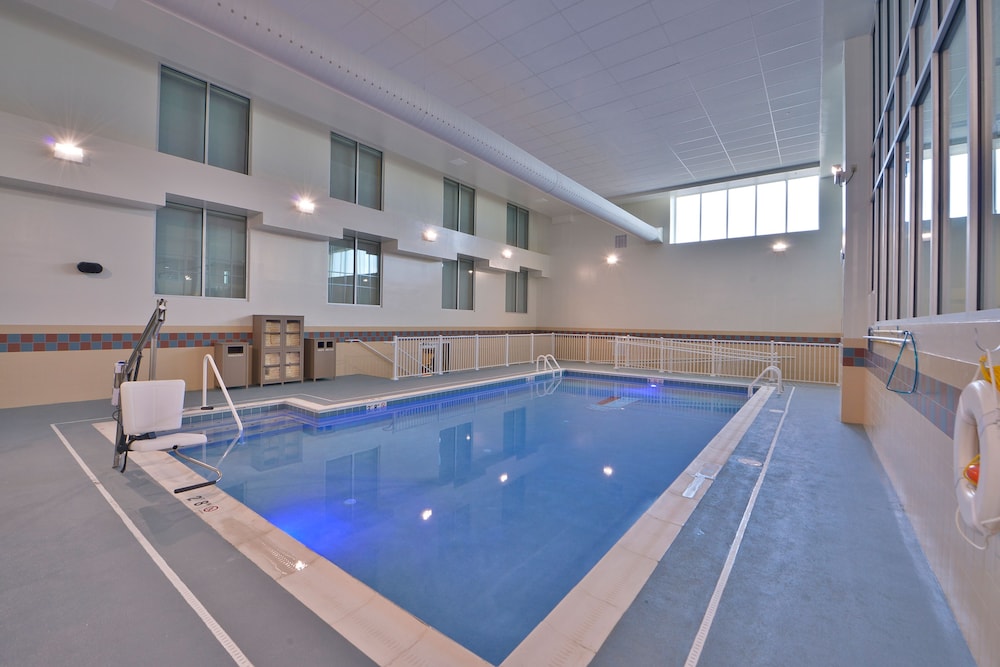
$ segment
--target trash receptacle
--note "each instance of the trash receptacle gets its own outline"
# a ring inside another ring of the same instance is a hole
[[[336,375],[336,355],[335,340],[328,339],[307,338],[305,340],[305,378],[315,380],[321,378],[333,379]]]
[[[249,361],[248,342],[217,342],[214,347],[214,359],[226,388],[245,387],[249,385]]]

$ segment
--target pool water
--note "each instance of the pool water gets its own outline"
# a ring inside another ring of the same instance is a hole
[[[561,380],[507,385],[373,409],[366,413],[318,420],[289,412],[254,425],[224,462],[221,488],[277,526],[392,601],[493,664],[500,663],[555,606],[660,495],[746,400],[738,391],[635,381],[566,377]],[[229,442],[222,436],[210,446],[206,460],[213,462]]]

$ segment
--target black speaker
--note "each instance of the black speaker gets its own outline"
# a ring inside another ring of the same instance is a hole
[[[103,267],[100,263],[81,261],[76,266],[79,272],[90,274],[98,274],[103,271]]]

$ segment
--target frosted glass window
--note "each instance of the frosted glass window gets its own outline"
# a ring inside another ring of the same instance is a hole
[[[819,230],[819,176],[810,175],[746,185],[735,185],[701,192],[675,195],[672,204],[671,243],[683,243]]]
[[[787,232],[794,232],[819,230],[819,181],[818,176],[787,180]]]
[[[756,186],[746,186],[728,190],[728,226],[729,238],[734,238],[755,236]]]
[[[681,243],[696,242],[700,240],[700,195],[688,195],[675,198],[674,217],[672,228],[675,243]]]
[[[785,232],[786,210],[786,185],[784,181],[761,184],[757,186],[757,204],[756,208],[757,220],[756,232],[758,236],[781,233]]]
[[[721,239],[727,238],[727,192],[723,190],[711,192],[701,194],[701,241]]]

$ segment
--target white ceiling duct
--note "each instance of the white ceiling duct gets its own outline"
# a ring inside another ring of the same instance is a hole
[[[153,4],[206,28],[296,71],[300,72],[386,114],[411,125],[468,153],[546,193],[643,240],[662,242],[662,229],[650,225],[557,171],[489,129],[399,77],[356,54],[338,47],[308,25],[292,24],[289,17],[268,7],[267,3],[232,0],[148,0]]]

